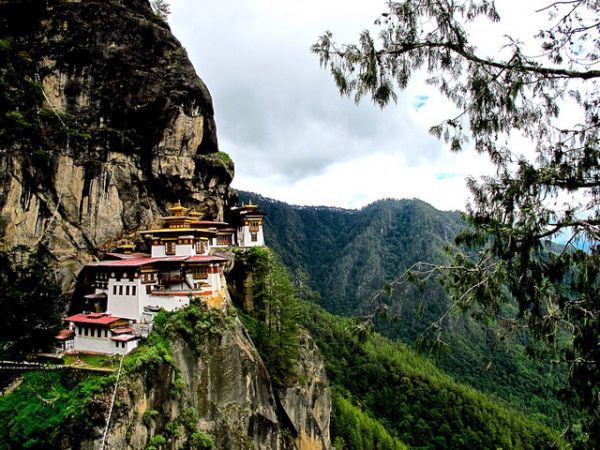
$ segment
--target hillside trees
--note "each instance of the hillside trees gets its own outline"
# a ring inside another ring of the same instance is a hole
[[[254,281],[253,290],[255,309],[253,315],[245,315],[241,317],[261,355],[265,361],[276,384],[283,385],[295,376],[295,371],[300,352],[299,301],[287,270],[272,251],[266,248],[255,247],[238,255],[240,261],[245,261]]]
[[[8,251],[0,252],[0,307],[2,311],[2,316],[0,320],[0,352],[7,353],[28,351],[32,348],[42,348],[47,345],[58,329],[61,323],[60,317],[62,305],[60,301],[60,286],[41,248],[36,250],[23,246],[18,246]]]
[[[496,318],[506,303],[517,302],[520,320],[512,326],[527,325],[537,337],[553,344],[561,343],[560,332],[572,333],[562,356],[571,364],[571,383],[590,414],[587,428],[591,445],[600,442],[600,247],[600,152],[598,148],[600,101],[598,59],[600,55],[599,3],[589,0],[571,0],[542,4],[537,12],[548,16],[548,25],[534,34],[540,49],[530,57],[523,43],[509,36],[503,51],[506,57],[488,58],[478,51],[468,34],[468,27],[477,20],[501,21],[493,1],[404,0],[387,2],[387,9],[376,22],[380,29],[378,40],[365,30],[355,45],[337,45],[329,31],[312,47],[324,65],[329,67],[341,93],[359,101],[368,94],[377,105],[384,106],[396,98],[395,89],[404,89],[416,73],[428,72],[428,81],[458,109],[456,115],[430,128],[434,135],[445,140],[454,152],[472,146],[476,152],[487,154],[496,167],[495,176],[467,180],[473,198],[466,211],[471,228],[458,239],[465,251],[457,254],[444,283],[462,308],[477,306],[484,315]],[[528,159],[511,147],[514,135],[527,138],[536,154]],[[566,239],[566,246],[558,251],[549,240]]]

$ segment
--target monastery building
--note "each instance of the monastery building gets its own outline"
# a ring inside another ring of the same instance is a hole
[[[225,271],[231,261],[222,253],[225,248],[264,246],[263,215],[253,203],[231,209],[235,222],[233,226],[224,222],[200,220],[199,215],[178,204],[170,208],[160,228],[147,230],[140,233],[151,243],[151,254],[135,253],[133,246],[121,246],[121,252],[108,253],[105,260],[91,263],[86,266],[93,281],[85,298],[88,311],[65,318],[69,328],[60,332],[55,338],[58,351],[75,351],[125,354],[135,348],[139,340],[149,333],[154,316],[161,310],[171,311],[187,306],[193,301],[202,301],[213,307],[223,307],[227,301]]]

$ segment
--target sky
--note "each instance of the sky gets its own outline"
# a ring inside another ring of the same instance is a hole
[[[399,97],[397,102],[382,110],[366,99],[357,106],[351,99],[340,97],[329,71],[320,67],[318,58],[309,49],[326,30],[332,31],[337,42],[347,43],[356,42],[360,31],[373,27],[373,23],[385,9],[385,2],[377,0],[235,0],[210,1],[202,0],[171,0],[170,26],[185,48],[198,74],[207,86],[213,98],[220,150],[229,154],[235,162],[236,172],[233,187],[294,204],[358,208],[382,198],[419,198],[442,210],[463,209],[468,199],[465,177],[492,173],[492,166],[485,158],[469,151],[453,155],[446,145],[429,134],[428,129],[451,115],[453,109],[419,76]],[[501,14],[508,15],[507,28],[491,31],[488,24],[476,25],[473,32],[478,46],[494,55],[503,32],[518,33],[531,18],[520,1],[519,14],[511,14],[511,8],[518,4],[512,0],[500,0]]]

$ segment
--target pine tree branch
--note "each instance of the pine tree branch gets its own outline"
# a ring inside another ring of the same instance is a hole
[[[396,50],[385,49],[377,52],[378,56],[384,55],[397,56],[416,50],[427,48],[444,48],[450,50],[468,60],[481,65],[506,70],[516,71],[524,73],[534,73],[548,77],[578,79],[586,80],[600,78],[600,70],[577,71],[560,68],[547,67],[530,64],[513,64],[500,62],[488,59],[482,58],[469,51],[463,46],[450,42],[435,42],[426,41],[422,42],[397,44],[400,48]],[[337,54],[343,57],[343,52]]]

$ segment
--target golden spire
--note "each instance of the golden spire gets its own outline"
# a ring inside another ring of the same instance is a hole
[[[168,208],[172,216],[184,216],[189,210],[189,209],[182,206],[179,200],[177,204],[178,205],[173,206],[170,208]]]

